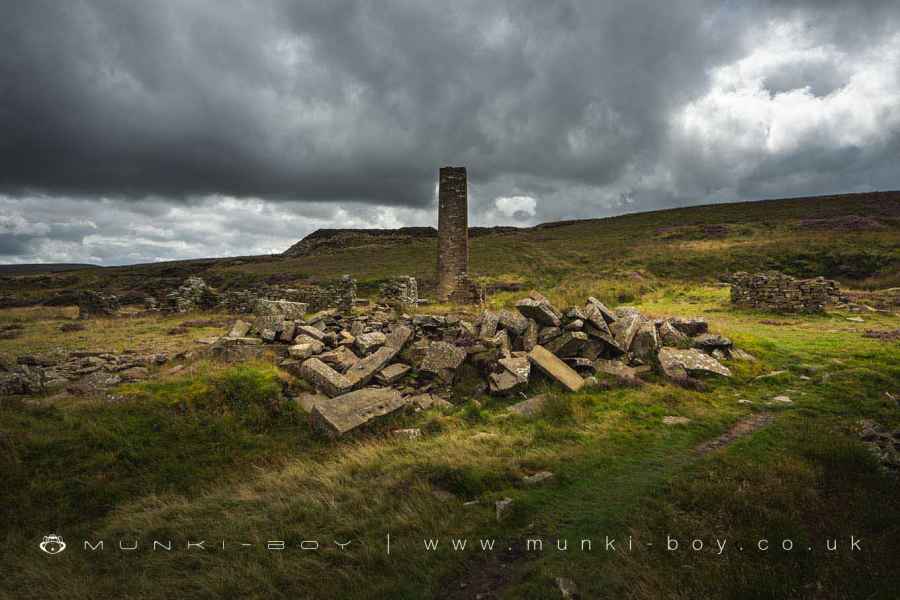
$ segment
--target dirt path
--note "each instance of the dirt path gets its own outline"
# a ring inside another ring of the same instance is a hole
[[[768,425],[774,420],[774,415],[764,412],[753,415],[738,422],[731,429],[714,439],[706,442],[695,448],[698,454],[703,455],[718,449],[729,445],[738,439],[748,435]]]

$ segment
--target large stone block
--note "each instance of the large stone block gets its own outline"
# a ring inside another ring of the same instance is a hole
[[[350,384],[354,388],[359,388],[367,383],[392,360],[397,356],[399,350],[387,346],[383,346],[376,351],[360,360],[346,371],[345,375]]]
[[[542,346],[536,345],[528,355],[529,360],[543,372],[563,385],[570,391],[578,391],[584,384],[584,379],[575,371],[556,356]]]
[[[318,390],[331,397],[340,395],[346,393],[352,388],[352,384],[349,379],[320,360],[316,358],[309,358],[302,363],[300,370],[301,377],[307,381]]]
[[[407,402],[398,391],[390,388],[368,388],[351,392],[325,400],[317,401],[314,405],[310,416],[314,429],[333,437],[345,434],[379,417],[391,414],[405,407]]]
[[[713,374],[730,377],[731,373],[729,369],[707,354],[697,349],[680,349],[668,347],[664,347],[659,350],[658,358],[662,371],[667,377],[677,380],[684,379],[687,375],[700,374]]]

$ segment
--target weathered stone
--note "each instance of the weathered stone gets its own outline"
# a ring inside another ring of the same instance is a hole
[[[542,346],[537,345],[528,355],[530,361],[542,371],[565,386],[569,391],[578,391],[584,384],[583,378],[556,356]]]
[[[509,412],[517,415],[526,416],[534,416],[542,410],[547,400],[547,394],[540,394],[527,399],[512,405],[508,408]]]
[[[294,339],[296,335],[296,330],[297,326],[295,321],[289,320],[284,322],[283,330],[278,334],[277,339],[282,342],[287,343],[291,343]]]
[[[399,351],[402,351],[413,335],[413,330],[405,325],[397,325],[386,335],[385,345],[394,348]]]
[[[827,305],[846,300],[839,288],[837,282],[820,277],[813,279],[799,280],[777,271],[763,273],[753,274],[742,272],[731,274],[731,301],[739,306],[783,312],[801,312],[812,313],[824,311]]]
[[[529,321],[519,312],[506,309],[503,309],[498,312],[498,317],[499,325],[514,334],[519,336],[525,333],[529,325]]]
[[[316,403],[310,415],[311,421],[315,429],[333,437],[343,435],[379,417],[394,413],[407,405],[407,401],[403,399],[398,391],[390,388],[365,388],[340,395]]]
[[[327,395],[317,392],[313,393],[305,392],[297,395],[296,401],[304,411],[308,413],[312,411],[316,404],[328,399]]]
[[[353,388],[359,388],[367,383],[392,360],[393,360],[399,352],[394,348],[383,346],[371,354],[365,357],[360,360],[346,371],[345,375]]]
[[[686,347],[690,344],[688,336],[676,328],[674,326],[669,320],[665,320],[658,326],[658,334],[660,339],[660,343],[664,346],[677,347]]]
[[[527,326],[525,331],[521,337],[521,342],[522,350],[529,352],[538,344],[539,332],[539,326],[534,320],[528,319],[527,322]]]
[[[423,410],[426,410],[432,408],[438,408],[443,409],[448,408],[452,408],[453,404],[438,395],[430,393],[424,393],[411,396],[408,400],[412,404]]]
[[[702,318],[681,318],[676,317],[668,319],[668,321],[673,327],[687,336],[691,337],[703,334],[708,332],[708,322]]]
[[[587,372],[594,372],[593,360],[589,358],[585,358],[580,356],[578,357],[568,357],[563,359],[565,363],[580,373]]]
[[[404,377],[410,370],[410,366],[400,363],[396,363],[386,367],[376,374],[376,380],[383,385],[389,385],[394,383]]]
[[[592,296],[587,299],[586,307],[591,306],[600,311],[607,324],[610,324],[617,320],[615,313],[609,309],[599,300]],[[586,316],[591,317],[586,312]]]
[[[479,337],[483,339],[493,338],[496,334],[499,323],[499,315],[493,311],[487,310],[482,313],[481,320],[481,324],[479,332]]]
[[[649,361],[654,358],[660,345],[656,327],[652,321],[644,321],[640,325],[632,340],[630,350],[636,358],[645,361]]]
[[[381,331],[373,331],[375,332],[363,333],[356,335],[355,346],[360,353],[364,355],[368,354],[385,344],[386,337]]]
[[[688,374],[709,373],[730,377],[731,373],[729,369],[707,354],[697,349],[679,349],[668,347],[662,347],[657,355],[663,373],[672,379],[681,380],[685,379]]]
[[[523,317],[534,320],[539,324],[545,326],[558,327],[561,325],[561,321],[557,313],[550,304],[529,298],[525,298],[516,302],[516,308]]]
[[[430,343],[418,369],[423,372],[434,374],[445,380],[449,377],[452,380],[452,372],[456,370],[462,363],[465,359],[467,354],[465,350],[447,342],[438,341]]]
[[[573,600],[579,597],[578,587],[572,579],[561,577],[555,578],[555,582],[560,593],[561,600]]]
[[[513,501],[511,498],[504,498],[495,502],[496,514],[496,518],[498,522],[499,522],[506,518],[512,509]]]
[[[316,327],[308,325],[297,325],[295,335],[305,335],[319,341],[323,341],[325,337],[325,332]]]
[[[663,417],[662,422],[666,425],[682,425],[690,423],[690,419],[682,416],[673,416],[669,415]]]
[[[628,366],[620,360],[613,360],[597,359],[594,363],[594,368],[597,373],[602,373],[614,376],[618,379],[626,381],[634,381],[637,377],[637,373],[635,369]]]
[[[717,349],[724,350],[730,349],[733,345],[732,341],[728,338],[720,335],[716,335],[705,333],[692,338],[692,342],[694,346],[702,350],[710,352]]]
[[[308,358],[302,364],[300,370],[301,376],[318,390],[331,397],[346,393],[351,389],[352,385],[351,381],[345,376],[333,369],[317,358]]]
[[[254,308],[254,314],[258,316],[277,316],[282,318],[282,320],[295,320],[302,319],[307,310],[308,306],[306,303],[294,302],[283,300],[274,300],[258,299]]]
[[[321,354],[318,358],[327,364],[342,372],[347,370],[357,363],[360,359],[351,349],[345,346],[339,346],[335,349]]]
[[[304,341],[291,346],[288,350],[290,356],[295,359],[302,360],[319,354],[323,352],[324,348],[323,344],[311,338],[306,337]]]
[[[547,350],[560,357],[571,357],[578,356],[589,338],[584,332],[566,332],[543,345]]]
[[[245,321],[241,320],[236,320],[229,331],[226,337],[232,338],[245,337],[249,332],[251,328],[251,324]]]
[[[401,429],[392,430],[391,433],[393,436],[410,440],[418,440],[421,436],[421,430],[418,428],[407,428]]]
[[[623,311],[616,321],[610,325],[610,330],[618,347],[627,352],[631,347],[632,342],[643,321],[642,317],[639,313],[627,312]]]
[[[542,483],[551,479],[553,479],[554,475],[551,471],[540,471],[531,475],[523,477],[522,482],[526,485],[534,485]]]
[[[519,355],[498,360],[499,370],[488,374],[490,393],[499,394],[509,394],[527,385],[530,374],[530,362],[527,355]]]
[[[121,371],[119,374],[123,381],[140,381],[149,378],[149,372],[147,368],[139,366],[135,366]]]
[[[262,343],[261,339],[253,337],[236,337],[232,338],[227,337],[223,338],[209,338],[210,341],[204,342],[197,340],[196,341],[200,343],[213,343],[220,342],[225,345],[258,345]]]

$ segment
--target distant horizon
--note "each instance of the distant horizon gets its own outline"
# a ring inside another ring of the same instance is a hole
[[[293,245],[320,230],[382,230],[386,231],[410,228],[429,228],[437,230],[437,214],[435,206],[435,223],[431,225],[403,225],[391,228],[353,227],[348,228],[338,227],[323,227],[308,233],[290,244],[279,252],[256,254],[225,254],[217,256],[202,255],[188,257],[116,264],[100,264],[75,262],[45,261],[0,263],[0,267],[22,267],[48,265],[70,266],[74,265],[85,268],[103,268],[135,266],[192,261],[215,260],[280,256]],[[551,224],[609,219],[632,215],[686,209],[698,209],[709,206],[719,206],[733,204],[744,204],[808,199],[811,201],[819,199],[874,194],[900,194],[900,189],[866,191],[841,193],[833,193],[811,196],[790,196],[763,198],[748,200],[738,200],[730,202],[716,202],[705,204],[697,204],[649,210],[638,210],[597,217],[588,216],[575,219],[562,219],[558,221],[548,221],[526,226],[501,224],[488,226],[470,223],[469,229],[488,229],[509,227],[522,230],[532,229]]]

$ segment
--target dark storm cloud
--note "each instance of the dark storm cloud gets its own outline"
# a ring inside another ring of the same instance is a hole
[[[0,129],[0,202],[11,216],[0,222],[0,260],[80,258],[111,262],[277,251],[318,226],[432,224],[436,169],[443,164],[466,164],[470,172],[474,224],[520,224],[768,195],[825,193],[900,186],[892,161],[900,139],[900,44],[897,2],[770,1],[490,2],[463,0],[454,3],[262,0],[258,2],[53,0],[0,1]]]

